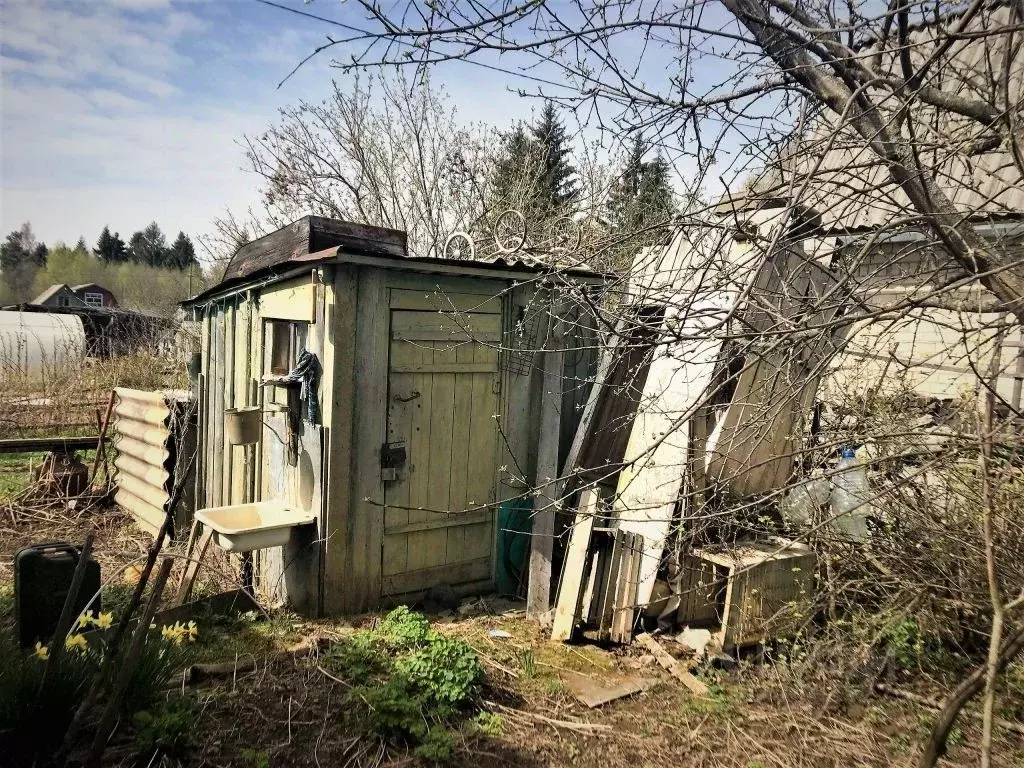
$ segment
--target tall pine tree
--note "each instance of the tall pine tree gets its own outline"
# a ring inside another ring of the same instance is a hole
[[[111,234],[109,227],[104,226],[93,253],[102,261],[109,264],[123,263],[128,260],[128,255],[126,245],[120,237],[118,233]]]
[[[130,238],[128,248],[131,260],[137,263],[159,267],[166,266],[168,251],[165,236],[158,225],[154,220],[143,230],[135,232]]]
[[[198,265],[193,244],[189,238],[183,232],[179,231],[178,235],[168,250],[166,262],[166,266],[182,270],[188,269],[189,267]]]
[[[669,177],[671,168],[659,152],[650,160],[644,160],[648,148],[638,136],[631,145],[618,178],[613,186],[607,203],[608,217],[617,239],[610,253],[615,268],[626,268],[638,249],[663,241],[670,231],[672,218],[679,212]]]
[[[579,189],[575,178],[577,169],[571,164],[571,150],[565,128],[558,116],[557,110],[553,103],[548,100],[535,123],[530,128],[530,136],[536,148],[540,164],[539,187],[542,203],[549,211],[557,211],[563,214],[568,212],[578,195]]]
[[[532,125],[517,124],[511,131],[503,134],[500,151],[491,179],[492,214],[496,215],[508,207],[520,211],[526,219],[529,239],[541,239],[555,218],[571,214],[579,193],[575,169],[571,162],[571,147],[565,128],[559,119],[555,106],[548,101]]]

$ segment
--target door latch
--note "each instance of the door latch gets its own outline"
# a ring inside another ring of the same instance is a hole
[[[381,479],[385,482],[391,482],[397,479],[397,473],[398,469],[405,465],[407,458],[405,443],[400,442],[396,443],[383,443],[380,452]]]

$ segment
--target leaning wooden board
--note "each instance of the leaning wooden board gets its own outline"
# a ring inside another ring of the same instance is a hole
[[[706,395],[722,356],[722,326],[738,304],[745,300],[764,259],[749,246],[710,236],[698,236],[673,241],[655,268],[648,268],[648,278],[657,288],[651,294],[663,298],[670,284],[674,292],[669,298],[661,333],[667,341],[651,364],[638,411],[632,427],[613,507],[622,529],[643,535],[646,543],[639,574],[637,604],[649,603],[665,545],[675,517],[687,515],[682,489],[686,463],[690,458],[690,420]]]

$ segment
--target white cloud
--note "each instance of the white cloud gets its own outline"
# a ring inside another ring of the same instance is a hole
[[[238,143],[244,134],[260,132],[277,117],[277,109],[303,98],[318,101],[329,95],[330,79],[341,74],[329,68],[330,55],[318,56],[279,90],[276,84],[324,38],[325,28],[251,3],[184,3],[155,0],[0,0],[0,69],[3,75],[0,108],[0,236],[29,219],[42,240],[74,242],[81,234],[92,242],[105,224],[125,236],[156,219],[172,236],[179,228],[191,234],[203,234],[227,207],[240,212],[257,202],[260,179],[243,171],[244,153]],[[523,114],[524,104],[506,95],[503,82],[487,83],[494,76],[469,67],[445,71],[462,120],[486,119],[499,125]]]
[[[155,0],[104,2],[9,2],[2,4],[2,96],[0,119],[3,188],[0,197],[0,235],[29,219],[42,239],[72,241],[82,234],[92,241],[105,223],[126,235],[155,219],[168,230],[201,234],[226,207],[244,208],[256,201],[256,179],[240,170],[244,156],[236,141],[246,132],[262,130],[276,105],[247,105],[245,88],[240,88],[237,101],[213,99],[208,74],[222,75],[225,71],[194,59],[192,50],[207,51],[201,40],[207,22],[192,13]]]

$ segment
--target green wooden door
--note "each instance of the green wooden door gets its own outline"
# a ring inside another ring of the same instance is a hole
[[[498,429],[494,415],[498,413],[498,351],[501,314],[461,313],[455,316],[430,311],[391,311],[387,440],[390,447],[405,450],[405,461],[385,483],[385,517],[382,556],[382,595],[389,596],[424,590],[441,584],[454,586],[491,581],[493,572],[494,508]]]

